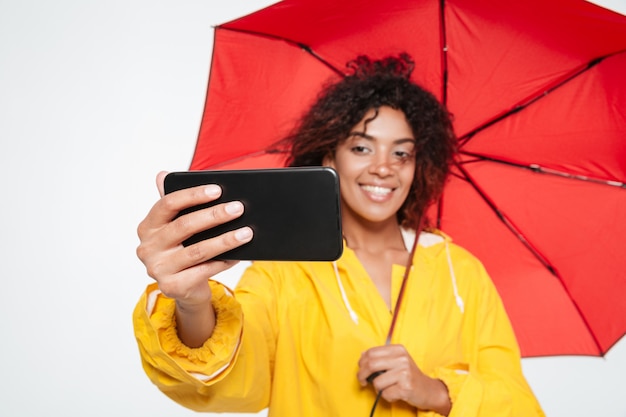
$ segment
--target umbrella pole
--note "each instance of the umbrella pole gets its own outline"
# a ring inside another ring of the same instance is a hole
[[[410,272],[413,266],[413,259],[418,245],[419,239],[423,226],[426,214],[422,213],[416,233],[415,237],[405,269],[400,289],[397,298],[391,322],[386,339],[385,345],[390,345],[401,304],[404,297],[404,293]],[[382,390],[377,393],[376,398],[371,410],[370,417],[373,417],[382,393]],[[367,377],[367,382],[371,384],[376,377],[385,372],[384,370],[373,373]]]

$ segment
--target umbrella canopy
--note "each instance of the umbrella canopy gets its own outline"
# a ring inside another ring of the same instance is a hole
[[[434,93],[451,110],[460,144],[452,175],[439,204],[429,213],[441,229],[483,261],[502,297],[521,346],[523,356],[564,355],[604,355],[626,332],[626,207],[626,17],[581,0],[531,0],[507,3],[500,0],[343,0],[287,0],[217,27],[206,105],[191,169],[271,167],[283,165],[283,156],[271,152],[272,144],[283,137],[314,99],[322,84],[343,74],[346,62],[362,53],[376,59],[406,51],[417,61],[413,79]]]

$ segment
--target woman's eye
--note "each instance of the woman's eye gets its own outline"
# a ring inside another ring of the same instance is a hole
[[[412,157],[413,155],[413,153],[411,152],[405,151],[399,150],[401,151],[395,151],[395,156],[401,159],[408,159]]]
[[[368,152],[368,148],[364,146],[357,145],[352,147],[352,151],[356,153],[364,153]]]

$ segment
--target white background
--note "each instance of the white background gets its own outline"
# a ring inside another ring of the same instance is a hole
[[[196,416],[159,393],[143,374],[132,332],[131,311],[149,279],[134,253],[138,240],[134,230],[157,197],[153,176],[160,170],[185,170],[190,163],[203,106],[212,47],[213,26],[270,4],[270,0],[175,1],[0,0],[0,165],[2,197],[0,211],[0,417],[57,415],[82,416]],[[549,416],[626,416],[626,340],[621,341],[605,358],[555,358],[523,359],[523,364],[528,380]],[[613,7],[626,11],[625,0],[613,0]],[[228,275],[225,282],[232,282],[237,275]]]

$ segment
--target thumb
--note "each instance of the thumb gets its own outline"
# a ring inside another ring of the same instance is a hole
[[[161,198],[165,195],[164,186],[164,180],[166,176],[169,173],[166,171],[162,171],[157,174],[156,179],[156,184]]]

